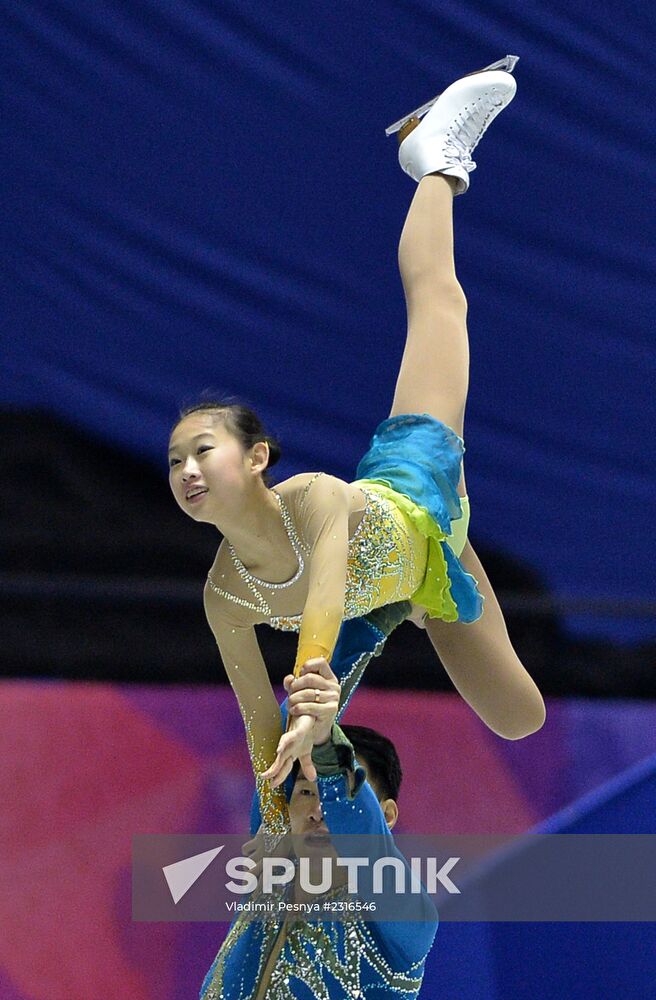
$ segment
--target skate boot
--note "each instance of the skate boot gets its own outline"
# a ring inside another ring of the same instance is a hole
[[[469,173],[477,167],[470,156],[486,130],[497,115],[510,103],[516,91],[516,83],[508,70],[514,67],[518,57],[509,56],[490,67],[459,79],[434,99],[388,128],[385,133],[399,132],[399,161],[403,170],[416,181],[428,174],[437,172],[457,178],[456,194],[466,193],[469,185]],[[426,116],[420,121],[421,114]]]

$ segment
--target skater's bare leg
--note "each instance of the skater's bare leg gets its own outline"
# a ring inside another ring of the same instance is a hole
[[[408,327],[407,338],[390,415],[427,412],[463,437],[469,370],[469,348],[466,322],[467,302],[455,272],[453,241],[453,178],[430,174],[420,181],[403,228],[399,249],[399,264],[407,305]],[[485,599],[483,616],[475,623],[448,623],[435,619],[426,619],[426,632],[458,691],[484,722],[500,736],[516,740],[541,728],[545,718],[544,704],[538,690],[511,645],[503,615],[488,578],[469,541],[460,558],[465,569],[474,576]],[[467,495],[463,470],[458,489],[460,496]]]
[[[435,619],[426,619],[425,626],[432,644],[457,690],[486,725],[500,736],[511,740],[523,738],[541,728],[545,720],[545,708],[540,692],[517,656],[510,641],[502,612],[485,571],[469,542],[459,558],[465,569],[476,578],[479,590],[485,599],[483,616],[474,623],[446,622]]]
[[[419,183],[406,218],[399,245],[399,265],[407,306],[407,338],[390,415],[426,412],[446,424],[462,437],[469,376],[469,352],[466,322],[467,302],[455,272],[453,244],[453,193],[456,180],[436,173],[423,178]],[[463,480],[459,495],[466,495]]]

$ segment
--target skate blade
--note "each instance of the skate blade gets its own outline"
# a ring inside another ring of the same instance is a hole
[[[385,134],[389,136],[399,131],[407,123],[414,118],[419,119],[428,112],[441,95],[441,92],[429,101],[400,119],[385,129]],[[494,63],[465,75],[466,76],[475,75],[482,72],[494,70],[504,70],[509,73],[512,73],[520,57],[513,55],[506,55],[505,57]]]

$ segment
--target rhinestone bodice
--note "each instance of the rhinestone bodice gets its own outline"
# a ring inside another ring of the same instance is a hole
[[[421,583],[424,567],[421,563],[421,551],[418,560],[416,540],[410,538],[397,510],[389,500],[368,489],[362,488],[365,499],[365,509],[359,525],[349,540],[344,612],[345,619],[358,617],[381,605],[408,598]],[[301,535],[282,496],[274,490],[278,501],[285,530],[298,562],[296,573],[287,581],[274,583],[257,578],[247,570],[229,544],[228,549],[234,569],[249,592],[249,596],[238,596],[223,586],[210,574],[207,581],[214,593],[240,608],[255,622],[266,622],[276,629],[299,632],[304,609],[300,606],[291,613],[277,613],[283,593],[300,584],[312,554],[311,549]]]
[[[232,545],[228,542],[228,549],[235,570],[252,595],[252,599],[239,597],[219,586],[210,573],[207,582],[215,593],[239,606],[263,616],[275,627],[279,627],[275,622],[275,617],[268,601],[262,591],[280,591],[288,589],[297,583],[304,573],[308,550],[299,537],[287,506],[283,499],[276,490],[272,490],[278,501],[284,527],[298,563],[297,569],[293,577],[286,581],[277,583],[262,580],[250,573],[238,557]]]

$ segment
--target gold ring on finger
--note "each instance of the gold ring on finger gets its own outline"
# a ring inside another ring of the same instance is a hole
[[[315,689],[315,702],[317,702],[317,704],[320,700],[320,693],[321,693],[319,689]]]

